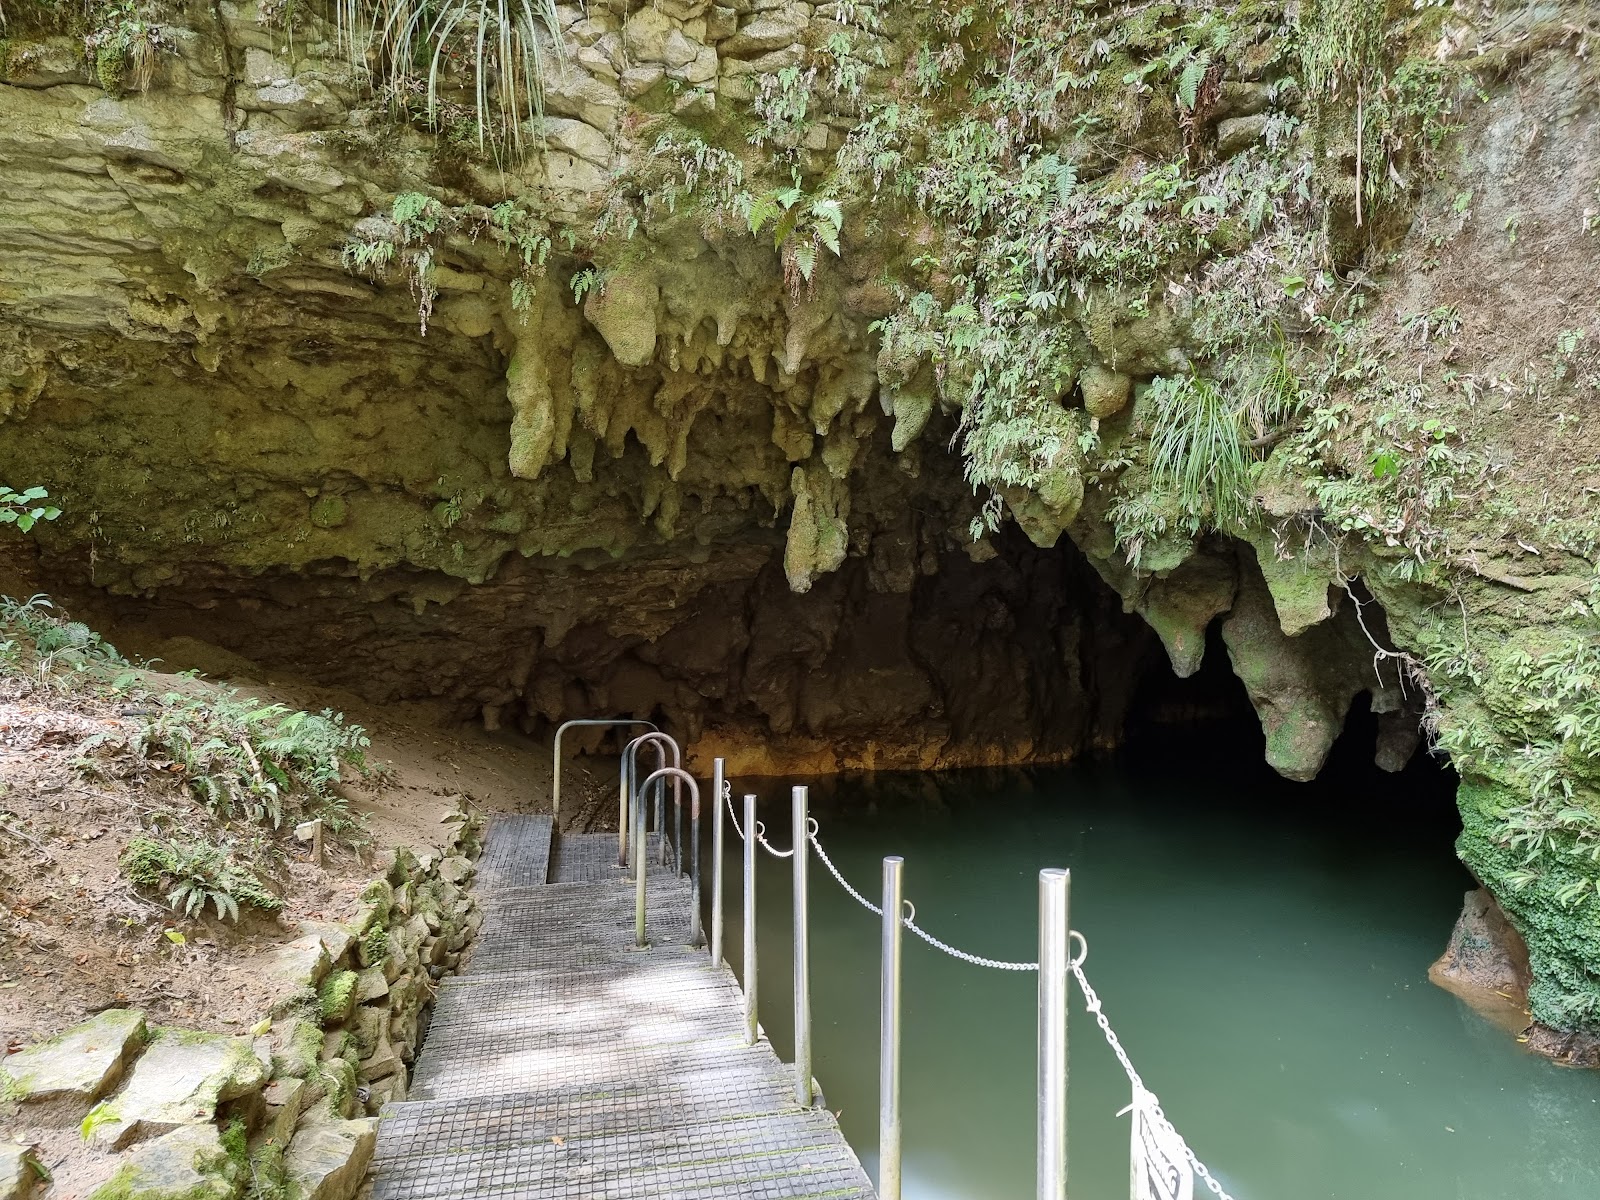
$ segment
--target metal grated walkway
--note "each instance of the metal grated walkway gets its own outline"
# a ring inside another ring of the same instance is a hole
[[[752,1048],[744,1042],[741,994],[729,970],[688,945],[691,887],[658,864],[659,843],[652,842],[647,919],[652,948],[633,948],[633,882],[617,867],[615,834],[564,835],[552,854],[549,818],[504,816],[492,824],[476,887],[485,916],[467,973],[443,981],[407,1101],[385,1108],[373,1168],[372,1200],[873,1200],[872,1187],[829,1112],[796,1105],[791,1074],[764,1039]]]

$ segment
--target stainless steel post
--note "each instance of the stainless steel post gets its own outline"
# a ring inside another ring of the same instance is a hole
[[[802,1107],[810,1107],[813,1101],[811,1018],[809,995],[808,893],[807,886],[807,787],[795,786],[792,790],[793,813],[794,915],[794,1017],[796,1099]]]
[[[1065,1200],[1067,1177],[1067,1027],[1070,871],[1052,868],[1039,871],[1039,951],[1036,1200]]]
[[[879,1200],[901,1200],[901,1115],[900,1106],[901,994],[903,870],[904,859],[898,855],[882,859],[882,936],[880,1014],[880,1054],[879,1175],[877,1191]]]
[[[674,838],[673,863],[675,874],[680,877],[683,873],[682,835],[682,810],[681,799],[675,790],[674,799]]]
[[[649,720],[621,718],[577,719],[564,722],[558,727],[555,737],[553,762],[552,807],[553,826],[559,831],[561,799],[561,781],[562,737],[569,727],[644,726],[653,731],[657,727]]]
[[[664,867],[668,861],[668,842],[666,831],[664,806],[665,802],[665,779],[656,782],[654,799],[655,827],[660,843],[660,862]]]
[[[719,757],[714,759],[712,804],[715,811],[712,836],[713,846],[710,948],[713,965],[720,965],[722,961],[723,926],[723,854],[724,850],[723,795],[725,760]]]
[[[619,772],[619,828],[618,861],[619,866],[626,866],[628,862],[632,813],[632,782],[626,751]]]
[[[756,795],[748,794],[743,797],[744,819],[744,887],[743,953],[745,1017],[747,1044],[754,1045],[759,1035],[757,1008],[756,881],[756,839],[755,835]]]
[[[670,765],[682,768],[682,750],[671,737],[652,728],[651,732],[639,736],[630,741],[624,751],[619,771],[619,866],[629,866],[628,848],[631,843],[630,827],[634,802],[633,794],[638,784],[637,756],[641,747],[648,743],[656,749],[658,768],[668,765],[667,751],[671,751]],[[678,795],[679,779],[674,776],[674,795]],[[660,792],[663,782],[658,781],[656,791]],[[641,806],[642,813],[649,810]]]
[[[646,930],[646,882],[647,864],[645,848],[645,810],[644,789],[636,786],[633,801],[633,837],[632,862],[635,872],[635,890],[636,912],[635,927],[637,947],[643,948],[647,945]]]
[[[690,873],[691,885],[691,946],[698,947],[703,944],[702,937],[700,857],[700,800],[697,792],[692,796]]]

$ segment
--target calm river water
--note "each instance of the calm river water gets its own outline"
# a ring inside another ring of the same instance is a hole
[[[1454,858],[1447,794],[1418,776],[1289,784],[1253,767],[1235,769],[1226,788],[1205,783],[1209,771],[1148,761],[1143,765],[836,780],[811,790],[824,844],[858,889],[876,898],[883,854],[906,856],[906,889],[925,928],[964,949],[1007,960],[1036,958],[1036,870],[1050,864],[1073,868],[1072,924],[1089,939],[1088,973],[1142,1075],[1193,1148],[1238,1200],[1594,1200],[1600,1196],[1600,1075],[1548,1066],[1426,978],[1471,882]],[[904,1126],[907,1200],[1024,1200],[1032,1195],[1035,976],[981,969],[945,957],[907,935],[905,950]],[[815,1073],[868,1170],[876,1176],[878,927],[813,860],[810,874]],[[1070,1030],[1070,1186],[1074,1200],[1127,1196],[1127,1083],[1075,990]],[[761,1022],[787,1062],[792,1058],[790,864],[762,856],[760,890]],[[735,793],[759,791],[772,844],[789,845],[788,782],[735,783]],[[728,958],[738,967],[740,933],[737,841],[729,834]]]

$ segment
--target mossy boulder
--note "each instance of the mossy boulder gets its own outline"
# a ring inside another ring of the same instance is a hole
[[[95,1101],[119,1081],[128,1062],[136,1055],[147,1037],[144,1015],[133,1010],[109,1009],[53,1038],[28,1047],[4,1060],[0,1067],[0,1101],[22,1102],[78,1100],[86,1103]]]
[[[214,1121],[219,1104],[258,1092],[267,1081],[268,1069],[249,1039],[170,1028],[158,1028],[120,1093],[92,1109],[83,1121],[83,1135],[96,1145],[114,1149],[185,1126]]]
[[[139,1148],[126,1157],[111,1178],[88,1195],[88,1200],[235,1200],[241,1193],[246,1168],[213,1124],[194,1124],[180,1127]]]
[[[319,992],[320,1011],[325,1025],[339,1025],[349,1018],[355,1006],[358,974],[351,970],[341,970],[333,973],[325,979]]]

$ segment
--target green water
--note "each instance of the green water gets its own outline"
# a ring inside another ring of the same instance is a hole
[[[883,854],[906,856],[906,889],[925,928],[963,948],[1001,959],[1036,958],[1036,870],[1051,864],[1073,868],[1072,923],[1090,942],[1087,971],[1141,1073],[1179,1130],[1237,1200],[1588,1200],[1600,1197],[1600,1075],[1551,1067],[1426,979],[1471,882],[1454,859],[1448,795],[1419,775],[1294,785],[1246,768],[1249,783],[1207,784],[1208,771],[1148,762],[1142,765],[939,777],[842,779],[812,789],[812,807],[837,866],[869,897],[877,896]],[[910,1200],[1002,1200],[1032,1196],[1035,976],[973,968],[906,938],[903,1066],[906,1197]],[[815,1074],[867,1169],[876,1178],[878,927],[813,860],[810,875]],[[1126,1080],[1075,993],[1070,1028],[1070,1189],[1074,1200],[1128,1195]],[[763,856],[760,865],[761,1022],[786,1062],[792,1059],[790,864]],[[790,845],[786,780],[756,782],[772,844]],[[739,968],[739,862],[730,832],[727,957]]]

